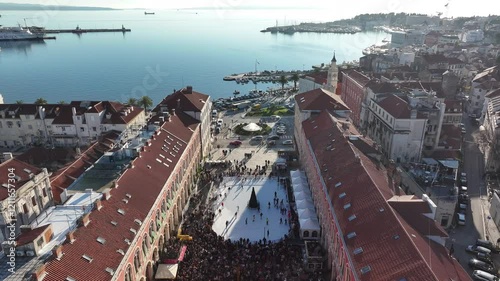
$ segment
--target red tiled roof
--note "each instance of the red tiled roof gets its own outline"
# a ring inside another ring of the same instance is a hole
[[[448,124],[444,124],[442,125],[441,134],[439,140],[439,146],[446,146],[449,148],[447,149],[459,150],[461,147],[461,140],[462,136],[460,128],[454,125]]]
[[[378,102],[378,105],[396,119],[410,119],[411,117],[411,110],[412,110],[407,102],[401,98],[395,95],[391,94],[392,95],[389,95],[384,99]]]
[[[104,269],[108,268],[117,269],[124,257],[116,251],[121,249],[126,253],[130,247],[124,239],[134,240],[134,235],[129,229],[139,227],[134,220],[146,221],[153,204],[159,195],[180,158],[183,154],[193,134],[191,130],[185,127],[177,115],[173,115],[170,122],[165,122],[161,127],[161,134],[152,137],[150,146],[145,146],[145,151],[140,151],[140,156],[132,162],[133,168],[128,168],[117,181],[119,188],[113,189],[109,200],[102,202],[103,207],[100,211],[95,210],[90,213],[90,223],[85,227],[78,228],[75,233],[76,240],[72,243],[64,242],[63,247],[64,256],[59,260],[51,259],[46,265],[47,274],[44,280],[49,281],[64,280],[69,276],[79,280],[87,280],[91,275],[93,280],[111,280],[112,276]],[[170,154],[161,150],[166,141],[172,141],[178,149],[177,153]],[[168,167],[156,160],[161,152],[171,160]],[[98,236],[107,239],[105,243],[101,244],[95,240]],[[91,263],[82,258],[84,254],[94,259]],[[125,215],[118,214],[117,209],[124,209]],[[129,193],[128,204],[122,201]],[[110,221],[117,221],[117,226],[112,225]]]
[[[67,188],[74,182],[97,160],[106,152],[110,150],[110,147],[105,145],[100,142],[95,142],[76,159],[54,173],[50,178],[52,190],[54,201],[58,202],[62,202],[60,195],[65,191],[63,190]]]
[[[426,55],[422,56],[423,60],[429,64],[440,63],[446,63],[448,62],[448,58],[441,54],[428,54],[430,55]]]
[[[6,161],[0,164],[0,185],[8,185],[8,189],[4,186],[0,187],[0,201],[5,200],[9,195],[8,190],[11,188],[17,190],[30,180],[30,174],[38,175],[43,170],[28,164],[15,158]]]
[[[500,88],[496,89],[495,89],[487,93],[485,96],[486,97],[492,99],[490,98],[495,98],[500,96]]]
[[[180,109],[183,111],[188,111],[201,112],[210,96],[197,92],[193,91],[192,89],[184,88],[169,95],[164,98],[153,110],[153,112],[158,112],[163,104],[164,105],[168,106],[169,109]]]
[[[366,84],[366,87],[370,88],[374,93],[394,93],[399,92],[399,89],[393,84],[395,83],[381,82],[380,82],[373,80]]]
[[[358,83],[362,86],[365,86],[370,80],[370,78],[365,75],[361,73],[356,70],[351,69],[351,70],[344,71],[343,74],[344,80],[348,77],[352,79]]]
[[[441,257],[444,247],[436,244],[430,246],[415,243],[415,239],[403,224],[406,223],[391,207],[386,201],[395,195],[390,187],[383,168],[377,165],[362,154],[351,145],[326,111],[324,111],[315,118],[304,121],[303,126],[306,136],[309,141],[327,188],[341,232],[344,236],[351,232],[356,232],[357,236],[351,239],[345,239],[353,270],[358,276],[359,280],[399,280],[403,278],[422,281],[431,280],[471,280],[457,262],[451,258],[426,260],[423,255],[427,255],[430,249],[433,255]],[[371,271],[367,274],[360,274],[360,269],[366,266],[371,266]],[[354,256],[353,250],[361,246],[364,252]],[[357,215],[355,219],[350,222],[348,218],[353,215]],[[346,202],[351,204],[348,209],[343,209]],[[339,198],[340,193],[346,193],[345,197]],[[332,146],[333,150],[324,150],[328,146]],[[335,187],[338,183],[342,183],[339,187]],[[449,270],[450,266],[456,270]]]
[[[463,109],[463,102],[459,100],[455,100],[445,99],[444,101],[446,108],[447,109],[445,109],[447,113],[462,113]]]
[[[298,106],[301,110],[316,110],[320,111],[324,109],[329,110],[340,110],[344,111],[349,109],[342,100],[332,93],[323,89],[320,88],[302,93],[295,96],[295,101]]]
[[[24,233],[21,233],[16,239],[16,244],[17,246],[21,246],[29,243],[32,242],[42,234],[46,229],[50,227],[50,224],[49,224],[36,228]]]

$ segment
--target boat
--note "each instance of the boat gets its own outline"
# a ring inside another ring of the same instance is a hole
[[[22,28],[21,26],[15,27],[4,27],[0,26],[0,41],[11,41],[32,40],[43,40],[45,34],[41,33],[33,33],[27,28]]]
[[[233,93],[233,95],[238,95],[241,93],[239,91],[235,90]]]
[[[153,12],[144,12],[145,15],[155,15],[155,13]]]

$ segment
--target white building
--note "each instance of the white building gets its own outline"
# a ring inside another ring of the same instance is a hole
[[[388,159],[392,159],[397,162],[419,162],[421,157],[427,125],[427,119],[422,116],[416,109],[412,109],[406,101],[396,95],[390,94],[385,98],[378,102],[371,100],[368,103],[368,112],[367,134],[372,139],[378,144],[381,150]]]
[[[104,101],[75,101],[68,104],[51,104],[45,105],[23,104],[0,104],[0,147],[11,147],[50,143],[54,145],[66,145],[87,144],[96,139],[104,132],[115,131],[130,133],[139,129],[145,125],[146,118],[143,108],[124,105],[116,102]]]
[[[469,30],[465,31],[460,34],[460,40],[463,42],[468,43],[479,42],[483,40],[484,38],[484,33],[482,30],[478,29],[476,30]]]
[[[0,165],[0,179],[2,186],[0,189],[0,243],[8,240],[13,235],[11,231],[17,236],[20,232],[21,226],[31,224],[37,217],[41,213],[47,208],[53,205],[49,176],[50,176],[46,169],[40,169],[23,162],[16,159],[9,159]],[[12,157],[11,153],[6,153],[7,159]],[[15,228],[7,227],[13,222]]]
[[[472,80],[472,85],[470,97],[469,102],[469,113],[475,117],[481,117],[485,102],[485,95],[492,90],[499,88],[500,84],[498,80],[500,74],[498,70],[498,66],[494,66],[486,69],[476,75]]]
[[[484,156],[485,154],[485,166],[487,171],[497,172],[500,165],[499,161],[500,157],[500,116],[497,114],[500,114],[500,89],[496,89],[489,92],[485,95],[485,100],[483,112],[483,119],[482,132],[485,136],[489,144],[485,147]]]

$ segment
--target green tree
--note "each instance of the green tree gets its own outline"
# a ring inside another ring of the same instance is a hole
[[[62,100],[57,103],[59,104],[68,104],[63,100]]]
[[[297,82],[298,82],[300,78],[298,74],[296,73],[294,73],[291,78],[291,81],[295,82],[294,83],[294,90],[297,90]]]
[[[250,199],[248,205],[249,208],[253,208],[255,209],[259,207],[259,203],[257,199],[254,187],[252,187],[252,191]]]
[[[145,111],[153,105],[153,103],[152,99],[148,96],[143,96],[139,99],[138,104],[141,105],[144,109]]]
[[[137,100],[136,98],[129,98],[127,102],[127,104],[132,106],[136,106],[138,101]]]
[[[17,99],[16,104],[24,104],[24,100],[18,100]]]
[[[33,103],[36,105],[40,105],[47,104],[47,100],[44,100],[46,99],[39,97],[41,98],[35,99],[37,100]]]
[[[284,91],[284,87],[285,85],[288,81],[286,77],[287,76],[281,75],[283,76],[280,76],[279,82],[282,86],[282,91]]]

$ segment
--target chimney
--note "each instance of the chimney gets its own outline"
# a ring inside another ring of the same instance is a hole
[[[53,256],[58,260],[60,260],[63,254],[62,249],[63,248],[62,245],[56,245],[52,250]]]
[[[109,200],[111,196],[111,192],[110,194],[111,189],[109,188],[105,189],[103,192],[104,196],[104,200]]]
[[[21,233],[26,233],[32,230],[32,227],[29,225],[21,225],[20,228]]]
[[[75,150],[77,156],[80,156],[81,155],[81,151],[80,147],[76,147]]]
[[[100,199],[97,199],[95,202],[95,204],[96,210],[100,210],[102,207],[102,203]]]
[[[13,156],[11,152],[4,152],[3,155],[3,160],[5,161],[9,160],[13,158]]]
[[[160,116],[159,119],[159,120],[162,125],[165,121],[165,120],[164,116]]]
[[[76,239],[74,233],[76,231],[71,231],[67,233],[66,236],[66,240],[70,243],[72,244]]]
[[[86,227],[89,224],[90,220],[89,218],[90,214],[86,214],[82,216],[80,220],[81,224],[82,225]]]
[[[180,109],[181,109],[181,100],[179,99],[177,99],[177,108]]]
[[[32,279],[36,281],[42,281],[44,278],[46,274],[45,268],[45,264],[43,264],[35,270],[32,274]]]
[[[72,107],[72,115],[75,116],[76,114],[76,108],[74,107]]]
[[[395,191],[395,193],[398,197],[400,194],[400,190],[401,176],[401,172],[400,168],[395,168],[393,178],[393,183]]]
[[[172,115],[175,116],[176,114],[175,113],[175,109],[172,109]]]
[[[192,94],[192,86],[187,86],[186,89],[185,93],[188,94]]]
[[[416,109],[412,109],[411,112],[411,117],[409,118],[413,119],[416,119],[417,117],[417,110]]]

